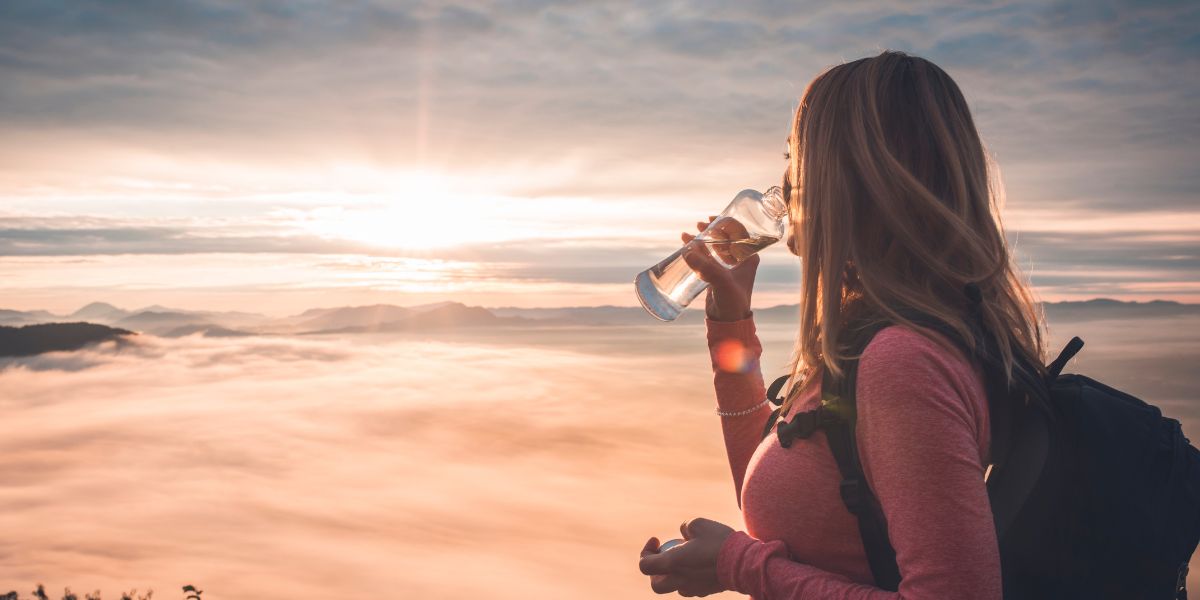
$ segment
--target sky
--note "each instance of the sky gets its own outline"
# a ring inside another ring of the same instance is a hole
[[[98,299],[131,308],[152,304],[284,314],[315,306],[455,300],[486,306],[636,305],[631,278],[676,248],[680,230],[723,207],[740,189],[776,185],[784,168],[783,147],[793,109],[807,82],[827,67],[893,48],[939,63],[960,84],[1006,186],[1005,226],[1021,265],[1044,301],[1093,298],[1200,300],[1200,112],[1200,6],[1193,2],[652,2],[397,2],[11,1],[0,3],[0,281],[0,307],[67,311]],[[799,264],[781,247],[766,250],[756,300],[766,305],[797,301]]]

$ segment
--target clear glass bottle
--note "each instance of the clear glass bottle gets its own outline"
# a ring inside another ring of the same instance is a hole
[[[712,223],[692,241],[635,278],[635,287],[640,303],[650,314],[663,321],[673,321],[682,313],[686,306],[709,286],[684,262],[683,253],[691,245],[700,244],[719,264],[731,270],[742,261],[785,236],[787,217],[787,206],[779,187],[771,187],[764,193],[749,189],[741,191]]]

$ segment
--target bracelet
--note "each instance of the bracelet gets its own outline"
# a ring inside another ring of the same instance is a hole
[[[768,404],[769,400],[765,398],[763,401],[750,408],[738,411],[724,412],[717,408],[714,412],[721,417],[733,417],[744,416],[755,412],[767,404]]]

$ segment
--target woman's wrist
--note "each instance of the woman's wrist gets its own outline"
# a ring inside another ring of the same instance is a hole
[[[738,575],[737,571],[741,566],[741,559],[747,547],[752,545],[756,541],[743,531],[735,531],[724,540],[718,552],[716,569],[718,584],[728,591],[742,592],[738,587]]]
[[[710,321],[723,322],[735,322],[745,320],[751,317],[751,313],[748,309],[741,311],[729,311],[729,314],[717,314],[713,312],[706,311],[706,316]]]
[[[720,297],[717,293],[710,291],[705,307],[706,315],[712,321],[732,322],[746,319],[751,316],[751,311],[749,299],[732,300]]]

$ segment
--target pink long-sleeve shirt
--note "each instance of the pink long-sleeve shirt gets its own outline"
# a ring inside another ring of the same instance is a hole
[[[718,578],[726,588],[760,599],[1000,599],[1002,595],[998,545],[984,479],[990,443],[988,411],[981,371],[960,352],[943,347],[913,329],[893,325],[879,332],[866,348],[859,365],[856,393],[858,411],[857,440],[865,477],[880,501],[902,578],[897,593],[875,587],[855,517],[845,508],[839,494],[840,475],[823,430],[782,448],[774,432],[761,438],[771,408],[763,406],[747,415],[721,418],[728,456],[747,531],[730,534],[718,557]],[[766,393],[759,368],[743,372],[729,369],[721,354],[741,344],[748,364],[757,365],[761,350],[752,319],[733,322],[707,321],[719,409],[726,412],[747,410],[762,402]],[[784,419],[820,404],[820,386],[815,383],[804,390]]]

